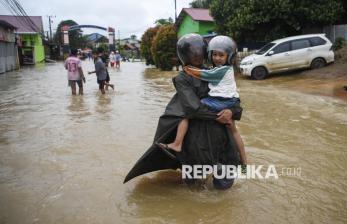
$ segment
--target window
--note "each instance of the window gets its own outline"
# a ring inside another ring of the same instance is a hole
[[[323,45],[327,42],[325,40],[319,37],[311,37],[313,38],[309,38],[310,42],[311,42],[311,46],[316,46]]]
[[[310,47],[310,43],[308,39],[301,39],[299,40],[295,40],[291,42],[292,48],[292,50],[296,50]]]
[[[282,43],[277,46],[273,49],[275,55],[276,54],[277,54],[285,52],[290,51],[290,42],[284,42],[286,43]]]
[[[274,43],[268,43],[255,53],[256,54],[261,55],[265,53],[276,44]]]

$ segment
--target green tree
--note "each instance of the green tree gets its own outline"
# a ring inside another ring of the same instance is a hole
[[[173,24],[173,20],[170,16],[168,19],[162,19],[164,18],[156,20],[155,23],[157,26],[164,25]]]
[[[194,0],[194,1],[190,3],[190,6],[193,8],[203,8],[207,9],[210,8],[210,3],[211,5],[212,0]]]
[[[215,20],[217,27],[217,32],[232,36],[239,41],[267,41],[286,36],[301,34],[304,27],[320,26],[335,23],[343,14],[342,0],[259,0],[255,1],[251,0],[212,0],[210,7],[211,13]]]
[[[172,70],[173,64],[174,66],[173,59],[175,58],[176,54],[176,48],[177,36],[175,27],[172,23],[171,25],[166,25],[160,26],[160,27],[155,37],[154,37],[151,49],[151,52],[156,66],[162,70]]]
[[[81,33],[82,32],[80,29],[76,29],[78,30],[69,31],[69,42],[70,48],[82,48],[84,44],[85,44]],[[71,20],[63,20],[65,21],[61,21],[58,25],[57,30],[54,36],[54,41],[59,45],[63,45],[63,34],[61,30],[62,27],[66,25],[69,26],[78,25],[75,21]]]
[[[159,26],[155,26],[157,27],[147,29],[143,35],[141,39],[141,51],[142,55],[145,59],[146,63],[146,65],[152,64],[153,65],[155,64],[152,55],[151,50],[153,39],[156,35],[159,29]]]

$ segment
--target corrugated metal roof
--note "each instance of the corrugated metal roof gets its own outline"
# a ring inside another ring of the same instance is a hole
[[[213,22],[214,20],[211,16],[209,12],[209,9],[193,8],[183,8],[182,11],[186,12],[193,20],[200,21],[209,21]]]
[[[27,19],[23,16],[2,15],[0,15],[0,16],[0,20],[3,20],[15,27],[17,28],[16,31],[16,33],[42,33],[43,31],[42,17],[40,16],[29,16],[29,17],[35,25],[36,26],[35,29],[28,24]]]
[[[0,26],[2,26],[6,28],[15,29],[17,28],[15,27],[11,24],[3,20],[0,20]]]
[[[176,26],[179,27],[183,19],[186,15],[190,16],[193,20],[198,21],[214,22],[214,20],[211,16],[209,12],[209,9],[191,8],[183,8],[178,17],[176,21]]]

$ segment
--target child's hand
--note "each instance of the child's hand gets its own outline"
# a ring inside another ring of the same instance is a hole
[[[193,68],[189,66],[184,66],[183,69],[185,72],[186,73],[191,76],[198,78],[200,78],[200,71],[197,69]]]
[[[232,111],[229,109],[225,109],[221,111],[216,115],[218,116],[216,120],[217,121],[220,123],[225,124],[232,124]]]

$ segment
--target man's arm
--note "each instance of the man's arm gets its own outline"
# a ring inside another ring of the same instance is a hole
[[[79,74],[84,83],[86,83],[86,81],[83,71],[81,67],[78,68]]]

